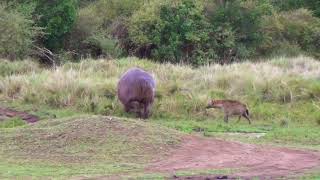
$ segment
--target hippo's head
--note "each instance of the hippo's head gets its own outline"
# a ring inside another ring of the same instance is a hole
[[[132,101],[130,104],[131,110],[129,111],[136,113],[139,118],[145,119],[149,118],[150,114],[150,110],[151,106],[150,104],[145,105],[145,104],[138,101]]]

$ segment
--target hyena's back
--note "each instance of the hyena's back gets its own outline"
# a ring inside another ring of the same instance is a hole
[[[229,115],[241,115],[245,113],[248,115],[249,115],[249,113],[246,105],[238,101],[230,100],[221,100],[222,105],[222,109]]]

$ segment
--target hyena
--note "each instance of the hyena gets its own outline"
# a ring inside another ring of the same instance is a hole
[[[239,120],[238,120],[239,122],[242,116],[248,120],[249,124],[251,124],[250,118],[249,117],[249,113],[248,109],[246,105],[238,101],[230,100],[210,100],[206,108],[215,108],[222,109],[224,112],[224,120],[227,124],[229,116],[237,115],[239,116]]]
[[[147,72],[141,69],[137,68],[131,68],[126,72],[121,77],[118,83],[118,89],[117,91],[119,100],[124,106],[126,112],[132,112],[136,113],[139,118],[147,119],[150,115],[150,110],[154,100],[156,84],[154,78]]]

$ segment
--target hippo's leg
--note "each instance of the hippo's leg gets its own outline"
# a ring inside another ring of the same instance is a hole
[[[125,112],[128,113],[129,113],[131,109],[130,105],[125,105],[124,108],[125,108]]]
[[[125,112],[129,113],[134,112],[136,112],[139,106],[139,103],[136,101],[130,101],[126,104],[125,105]]]
[[[150,114],[150,109],[151,105],[149,104],[145,105],[144,104],[143,111],[143,118],[146,119],[150,117],[151,113]]]

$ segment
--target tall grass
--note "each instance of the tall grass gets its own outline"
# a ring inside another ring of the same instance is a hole
[[[116,85],[121,74],[131,67],[141,67],[154,74],[157,82],[157,93],[153,111],[153,118],[194,119],[200,120],[223,116],[219,111],[206,111],[204,107],[210,98],[223,98],[240,100],[248,104],[253,118],[257,121],[272,122],[276,120],[302,122],[307,121],[313,124],[320,124],[319,102],[320,96],[320,62],[310,58],[301,56],[296,58],[276,58],[268,61],[256,63],[246,62],[223,66],[219,65],[209,65],[194,69],[185,65],[159,64],[144,60],[128,58],[111,61],[103,60],[88,60],[77,63],[68,63],[54,70],[48,69],[39,70],[38,66],[33,63],[30,69],[25,67],[26,61],[15,62],[16,69],[5,72],[8,63],[0,61],[0,72],[0,95],[2,100],[14,100],[23,103],[38,105],[45,105],[56,108],[71,107],[81,111],[107,115],[124,115],[122,108],[116,97]]]

